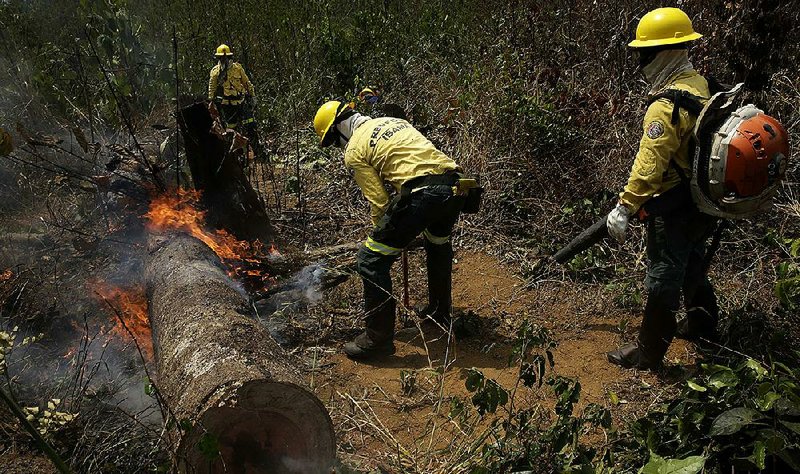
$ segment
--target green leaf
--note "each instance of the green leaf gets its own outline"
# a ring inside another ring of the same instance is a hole
[[[775,413],[780,416],[800,416],[800,406],[786,398],[782,398],[774,402]]]
[[[693,390],[699,392],[706,392],[707,388],[698,384],[692,380],[688,380],[687,383],[688,387]]]
[[[466,378],[465,382],[465,386],[469,392],[473,392],[482,386],[484,381],[484,377],[482,373],[475,369],[470,369]]]
[[[613,405],[617,405],[619,404],[619,400],[618,396],[615,392],[611,391],[610,391],[608,395],[609,395],[609,399],[610,401]]]
[[[765,469],[766,449],[766,444],[762,441],[757,441],[754,445],[754,450],[752,455],[747,458],[750,461],[759,469]]]
[[[193,424],[188,418],[184,418],[179,421],[178,425],[179,429],[185,432],[185,433],[189,433],[193,428]]]
[[[756,404],[760,410],[765,411],[770,410],[776,401],[781,398],[781,395],[771,391],[770,391],[760,396],[755,399]]]
[[[759,380],[768,374],[767,369],[762,366],[759,362],[749,357],[746,362],[745,366],[756,374],[757,380]]]
[[[796,239],[791,240],[790,253],[793,257],[799,257],[800,255],[800,238]]]
[[[775,362],[773,363],[773,367],[782,369],[786,374],[792,377],[796,376],[795,375],[793,370],[786,365],[780,362]]]
[[[726,411],[719,415],[714,421],[709,434],[712,436],[722,436],[734,434],[740,430],[745,426],[750,424],[762,418],[761,414],[755,410],[744,407],[738,407]]]
[[[705,464],[706,458],[702,456],[693,456],[682,459],[665,459],[651,453],[650,461],[640,470],[640,474],[697,474],[704,468]]]
[[[791,430],[795,433],[800,435],[800,423],[781,420],[780,423]]]
[[[738,384],[739,380],[735,373],[729,368],[724,368],[726,369],[716,372],[709,377],[708,385],[713,388],[718,389],[726,387],[732,387]]]

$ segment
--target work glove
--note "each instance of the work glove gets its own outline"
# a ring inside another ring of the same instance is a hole
[[[632,213],[628,209],[627,207],[622,204],[618,204],[609,214],[606,222],[608,231],[611,236],[620,243],[624,243],[626,236],[626,232],[630,217]]]

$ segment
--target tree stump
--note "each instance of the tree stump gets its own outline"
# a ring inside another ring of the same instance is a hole
[[[244,138],[234,132],[224,130],[219,120],[213,117],[209,110],[208,102],[198,102],[180,110],[179,123],[184,140],[186,156],[190,169],[195,189],[202,192],[201,198],[204,208],[208,210],[207,219],[208,223],[218,229],[224,229],[230,232],[240,240],[252,241],[259,240],[267,245],[272,242],[275,236],[264,205],[247,179],[237,157],[247,151],[231,150],[233,144]]]
[[[203,243],[188,235],[152,237],[145,273],[150,318],[153,334],[158,387],[179,427],[191,424],[191,428],[174,433],[178,438],[177,467],[180,472],[293,473],[329,473],[335,458],[335,437],[332,423],[325,407],[303,384],[295,361],[278,346],[265,328],[248,315],[247,297],[242,288],[228,277],[217,256]]]

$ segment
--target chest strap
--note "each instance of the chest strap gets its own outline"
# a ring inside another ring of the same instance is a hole
[[[673,110],[671,118],[671,124],[675,125],[679,123],[680,115],[680,109],[683,108],[692,115],[698,117],[704,106],[702,102],[708,99],[706,98],[694,95],[684,90],[678,89],[668,89],[668,90],[652,96],[648,99],[648,106],[660,99],[665,99],[673,103]]]

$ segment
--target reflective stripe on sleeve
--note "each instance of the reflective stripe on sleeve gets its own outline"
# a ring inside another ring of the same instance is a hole
[[[443,237],[439,237],[432,234],[426,229],[423,232],[424,237],[430,242],[436,245],[442,245],[448,243],[450,240],[450,235],[445,236]]]
[[[367,240],[364,245],[370,250],[383,255],[398,255],[401,253],[402,249],[391,247],[373,240],[370,236]]]

